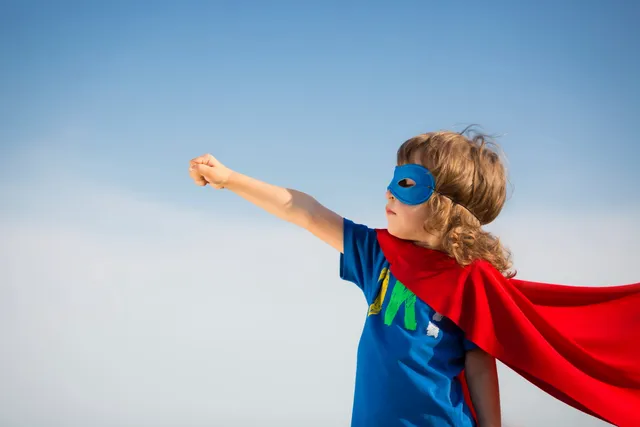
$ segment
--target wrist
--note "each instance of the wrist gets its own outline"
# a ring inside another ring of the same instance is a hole
[[[230,185],[233,185],[233,178],[237,177],[236,176],[236,173],[232,170],[227,168],[227,172],[226,176],[220,184],[219,187],[221,189],[229,189]]]

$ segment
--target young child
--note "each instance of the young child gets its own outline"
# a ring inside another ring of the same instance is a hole
[[[639,285],[610,288],[579,288],[539,284],[511,279],[509,255],[498,239],[481,228],[496,219],[506,200],[506,170],[494,146],[483,135],[445,131],[419,135],[403,143],[397,154],[397,166],[386,193],[387,230],[376,230],[339,216],[305,193],[265,183],[229,169],[209,154],[190,161],[190,175],[198,185],[230,190],[284,220],[304,228],[340,252],[340,276],[361,288],[370,307],[359,345],[352,423],[356,427],[431,426],[501,426],[496,357],[550,394],[583,411],[619,425],[640,425],[640,417],[619,413],[640,404],[640,372],[638,355],[620,344],[622,340],[608,332],[608,348],[584,330],[584,318],[595,314],[616,316],[612,322],[629,338],[640,338]]]

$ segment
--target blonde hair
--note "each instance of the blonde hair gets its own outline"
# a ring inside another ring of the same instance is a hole
[[[425,223],[426,232],[442,234],[443,249],[461,265],[466,266],[479,258],[490,263],[505,276],[510,277],[514,275],[509,270],[512,264],[510,252],[502,246],[499,238],[483,230],[482,226],[491,222],[500,214],[506,200],[507,186],[506,168],[498,153],[498,146],[485,135],[475,132],[471,136],[468,128],[461,132],[443,131],[427,133],[416,136],[403,143],[397,154],[398,165],[413,163],[421,164],[433,173],[436,183],[436,190],[427,202],[430,217]]]

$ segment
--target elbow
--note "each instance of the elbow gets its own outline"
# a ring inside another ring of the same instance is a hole
[[[283,219],[294,224],[305,228],[312,222],[318,203],[315,198],[305,193],[295,190],[287,189],[287,196],[283,201],[282,207]]]

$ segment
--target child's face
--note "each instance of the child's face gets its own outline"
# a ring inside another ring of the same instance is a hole
[[[428,216],[427,202],[417,205],[410,205],[402,203],[393,196],[388,189],[386,192],[387,203],[386,208],[386,215],[388,223],[388,228],[389,233],[398,238],[420,242],[430,242],[432,245],[433,237],[427,233],[424,226]]]
[[[425,225],[429,217],[428,199],[424,203],[414,204],[416,199],[418,200],[425,196],[430,197],[424,191],[425,187],[429,188],[435,186],[433,178],[428,170],[423,171],[412,166],[424,167],[419,163],[415,155],[411,164],[401,165],[395,170],[393,180],[390,186],[396,189],[393,194],[388,188],[386,194],[387,201],[386,212],[389,233],[398,238],[410,240],[422,245],[436,249],[440,248],[440,237],[426,232]],[[394,195],[398,191],[403,192],[399,187],[409,188],[417,185],[416,192],[404,193],[402,197],[408,198],[403,202]]]

